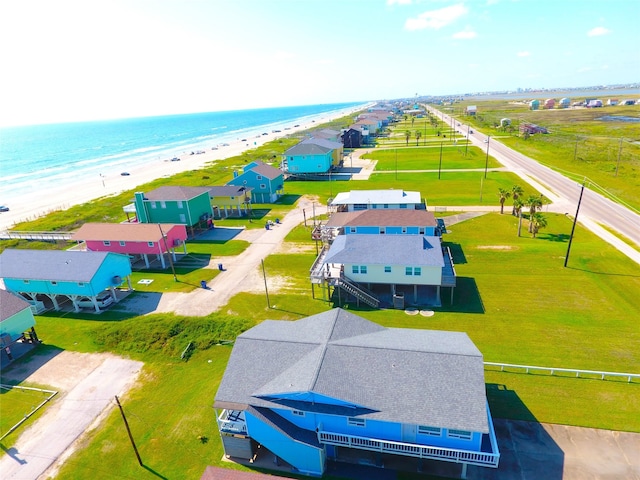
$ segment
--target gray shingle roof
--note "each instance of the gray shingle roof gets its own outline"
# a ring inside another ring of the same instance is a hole
[[[238,197],[246,195],[250,197],[250,194],[253,189],[252,187],[239,186],[231,185],[227,185],[223,186],[214,186],[209,188],[209,194],[211,198],[218,197],[232,197],[230,196]]]
[[[436,267],[444,267],[444,262],[440,239],[434,236],[412,235],[385,235],[363,234],[351,234],[347,235],[337,235],[325,258],[324,263],[375,265],[431,266]]]
[[[284,156],[309,155],[324,155],[335,149],[327,147],[314,143],[309,143],[301,142],[296,145],[290,148],[284,152]]]
[[[405,209],[368,209],[359,211],[347,212],[337,212],[332,214],[326,225],[330,227],[351,226],[418,226],[422,227],[431,226],[437,226],[437,222],[433,213],[425,210]]]
[[[182,201],[189,200],[209,191],[209,187],[196,187],[174,186],[163,186],[144,194],[145,199],[152,201]]]
[[[481,354],[465,333],[455,332],[385,328],[339,308],[294,322],[267,321],[238,336],[215,400],[215,406],[238,405],[272,408],[294,408],[344,415],[344,407],[318,403],[314,405],[300,401],[310,394],[333,398],[362,407],[351,411],[365,418],[482,432],[488,432],[483,360]]]
[[[7,249],[0,256],[0,278],[9,278],[39,280],[90,282],[97,271],[108,256],[117,254],[109,252],[81,251],[49,250]]]
[[[3,321],[24,310],[30,308],[30,306],[28,302],[17,295],[9,292],[3,289],[0,289],[0,321]]]

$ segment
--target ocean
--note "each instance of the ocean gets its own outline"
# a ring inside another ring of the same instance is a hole
[[[307,122],[324,115],[355,107],[362,102],[245,110],[188,114],[100,121],[0,128],[0,204],[9,203],[9,199],[18,194],[23,195],[35,190],[44,191],[49,187],[58,186],[72,179],[97,178],[104,171],[125,171],[129,168],[161,159],[167,159],[197,150],[208,150],[222,144],[290,127]]]

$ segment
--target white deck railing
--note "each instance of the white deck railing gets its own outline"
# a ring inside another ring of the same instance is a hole
[[[625,373],[619,372],[594,371],[590,370],[572,369],[553,367],[547,367],[523,365],[489,362],[484,362],[484,366],[491,366],[500,367],[500,371],[504,371],[505,368],[510,368],[520,370],[524,370],[525,373],[530,373],[531,371],[548,372],[551,376],[555,375],[559,372],[575,374],[575,377],[578,378],[582,375],[591,376],[588,378],[598,377],[602,380],[604,380],[608,377],[618,377],[627,378],[627,382],[631,384],[632,380],[640,380],[640,374]]]
[[[385,453],[397,454],[419,458],[445,461],[497,468],[501,454],[437,447],[362,437],[325,431],[318,431],[318,441],[322,444],[328,444]],[[491,440],[492,448],[496,448],[495,436]]]

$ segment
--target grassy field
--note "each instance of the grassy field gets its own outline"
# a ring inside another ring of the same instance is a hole
[[[433,317],[410,316],[395,310],[380,311],[344,306],[368,319],[389,327],[441,329],[467,332],[483,354],[485,361],[640,373],[640,330],[636,327],[640,312],[640,273],[626,257],[578,225],[568,268],[562,268],[572,222],[564,216],[545,213],[549,225],[534,239],[523,228],[523,236],[517,237],[517,219],[509,215],[489,214],[451,226],[443,241],[452,248],[458,276],[453,305],[448,304],[448,291],[443,292],[443,305]],[[318,288],[313,299],[307,273],[317,253],[309,225],[296,227],[285,240],[286,254],[277,253],[264,260],[270,304],[263,293],[242,293],[234,296],[221,313],[202,318],[185,318],[169,314],[128,317],[114,310],[101,315],[52,313],[37,318],[39,333],[48,346],[83,352],[109,351],[146,362],[140,383],[121,399],[146,468],[138,467],[119,415],[113,412],[101,427],[87,434],[83,447],[67,461],[57,478],[81,479],[93,474],[126,478],[199,478],[207,464],[234,468],[223,460],[212,403],[232,348],[220,344],[265,319],[295,320],[334,307]],[[487,395],[495,417],[640,432],[640,384],[486,371]],[[367,182],[286,182],[287,197],[278,204],[258,207],[261,217],[251,226],[244,220],[225,220],[215,224],[263,229],[264,221],[282,217],[301,195],[313,196],[323,203],[338,192],[353,189],[401,188],[420,191],[431,205],[498,205],[497,189],[521,184],[526,195],[536,193],[516,176],[506,172],[471,172],[446,172],[439,181],[436,173],[378,173]],[[224,244],[194,243],[187,248],[197,257],[239,254],[247,245],[233,240]],[[170,273],[150,272],[161,276],[153,288],[177,288]],[[180,353],[191,340],[197,345],[188,361],[180,361]],[[432,161],[429,147],[416,165]],[[482,153],[469,161],[483,164]],[[450,149],[452,165],[459,149]],[[74,215],[64,216],[68,226]],[[41,224],[55,225],[55,218]]]
[[[587,177],[591,188],[640,211],[640,130],[637,122],[625,121],[619,117],[639,118],[640,105],[628,106],[608,106],[603,108],[579,109],[529,110],[528,104],[495,100],[474,102],[478,108],[478,115],[474,118],[461,115],[467,103],[456,104],[453,112],[460,121],[469,122],[484,133],[501,137],[499,141],[516,150],[578,181]],[[518,135],[518,125],[525,122],[534,123],[548,128],[551,133],[533,135],[526,139]],[[513,129],[505,131],[497,127],[501,118],[511,118]],[[601,117],[609,117],[606,121]]]
[[[6,434],[11,428],[28,415],[33,414],[18,429],[7,436],[2,442],[3,446],[9,444],[15,440],[21,432],[39,418],[46,410],[51,405],[56,401],[57,397],[55,396],[38,410],[32,414],[38,406],[51,396],[51,392],[44,392],[25,389],[19,387],[36,388],[51,391],[56,391],[52,388],[47,386],[27,383],[23,383],[18,387],[14,388],[0,388],[0,431],[0,435]],[[1,383],[7,385],[3,379]]]
[[[486,164],[490,168],[503,166],[490,155],[487,162],[486,153],[477,147],[469,147],[465,151],[465,147],[449,146],[443,147],[442,156],[442,165],[440,165],[440,145],[425,147],[400,148],[376,150],[371,153],[362,156],[362,158],[377,160],[376,171],[409,170],[419,170],[458,169],[484,169]]]

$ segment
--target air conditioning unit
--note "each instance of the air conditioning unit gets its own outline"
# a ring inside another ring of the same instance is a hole
[[[122,285],[122,280],[121,276],[114,276],[112,280],[114,286],[119,286],[121,283]]]

